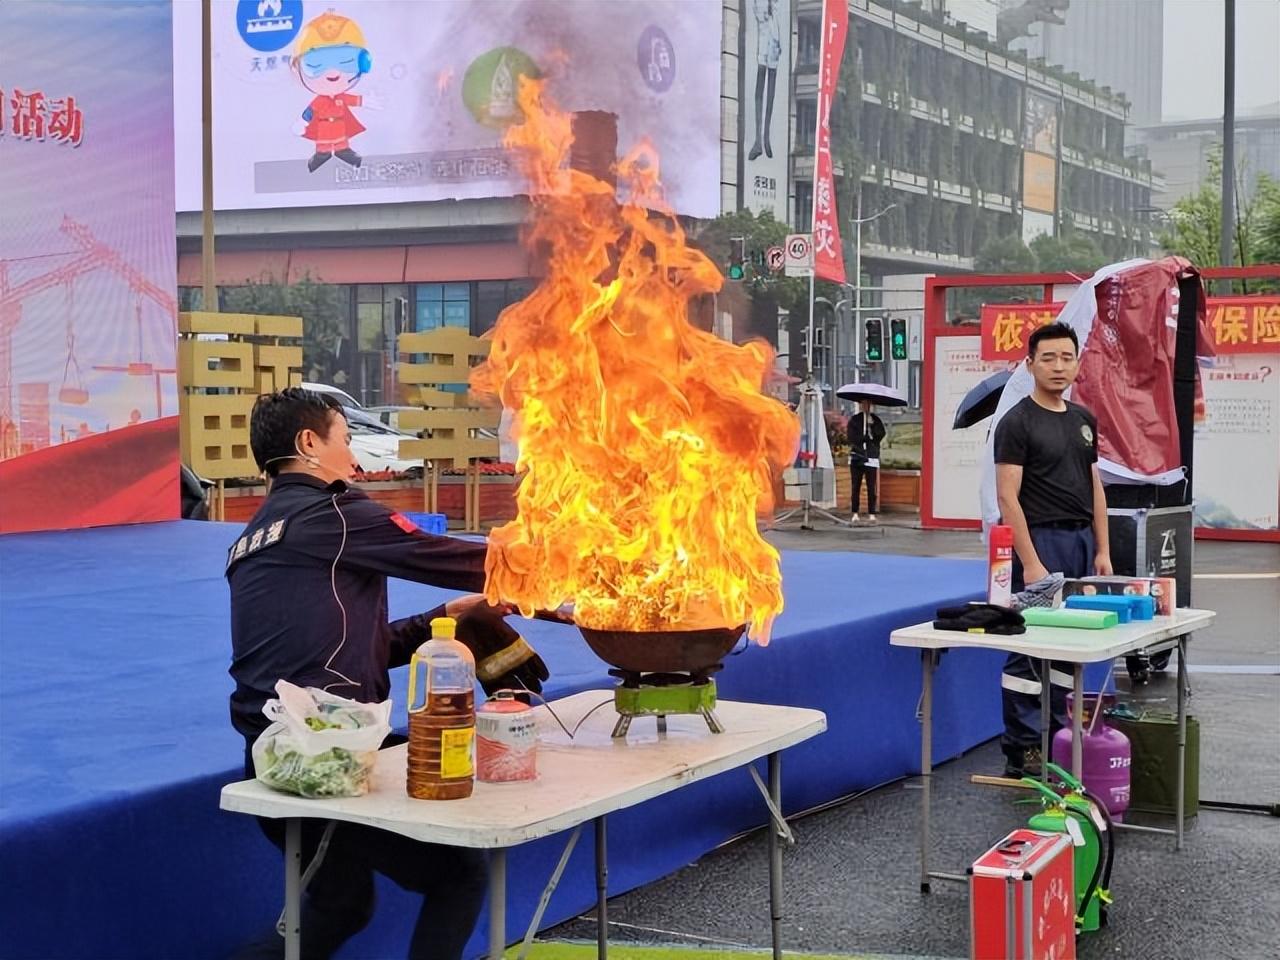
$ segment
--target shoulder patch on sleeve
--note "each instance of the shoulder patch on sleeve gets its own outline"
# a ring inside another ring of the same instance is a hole
[[[389,518],[392,523],[406,533],[420,532],[420,529],[411,519],[398,512],[390,514]]]

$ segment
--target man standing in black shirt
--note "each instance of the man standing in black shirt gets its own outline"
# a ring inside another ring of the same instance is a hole
[[[873,524],[876,520],[878,492],[878,477],[880,444],[886,434],[886,429],[882,420],[872,412],[872,404],[868,401],[860,401],[860,412],[849,418],[847,435],[850,448],[850,466],[852,481],[852,520],[857,523],[861,483],[865,479],[867,487],[868,518]]]
[[[994,446],[998,500],[1003,523],[1014,530],[1013,592],[1056,572],[1069,578],[1111,573],[1106,501],[1097,465],[1096,418],[1086,409],[1063,398],[1079,371],[1077,336],[1068,325],[1056,322],[1037,329],[1029,339],[1027,366],[1035,381],[1034,391],[1006,413],[996,428]],[[1050,681],[1051,709],[1055,725],[1065,725],[1065,689],[1073,685],[1069,666],[1054,663],[1048,678],[1040,676],[1038,664],[1024,655],[1010,654],[1002,675],[1002,702],[1005,731],[1001,742],[1009,777],[1039,772],[1041,682]]]

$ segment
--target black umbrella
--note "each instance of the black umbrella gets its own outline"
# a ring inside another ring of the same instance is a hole
[[[900,392],[893,388],[881,384],[868,382],[864,383],[852,383],[842,386],[836,391],[836,395],[841,398],[852,401],[866,401],[883,406],[907,406],[907,400]]]
[[[996,412],[1002,392],[1013,371],[1005,369],[986,378],[968,392],[958,406],[953,423],[953,429],[967,428],[991,416]]]

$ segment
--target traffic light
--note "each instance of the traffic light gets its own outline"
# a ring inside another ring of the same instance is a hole
[[[884,361],[884,338],[883,321],[879,318],[867,318],[865,322],[864,337],[864,355],[867,363],[879,363]]]
[[[745,273],[745,237],[731,237],[730,242],[730,260],[728,272],[728,280],[743,280]]]
[[[905,318],[891,318],[890,323],[890,335],[891,359],[896,360],[908,360],[907,329],[907,322]]]

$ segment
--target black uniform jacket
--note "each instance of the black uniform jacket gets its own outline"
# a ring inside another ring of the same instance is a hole
[[[486,545],[422,533],[409,521],[340,481],[329,484],[303,473],[285,473],[276,478],[261,508],[229,550],[226,572],[231,594],[232,663],[229,672],[237,683],[230,702],[233,726],[251,742],[270,724],[261,711],[279,678],[362,702],[379,702],[389,695],[388,669],[407,663],[414,650],[430,636],[429,619],[443,614],[443,607],[388,624],[386,577],[392,576],[474,593],[483,589]]]

